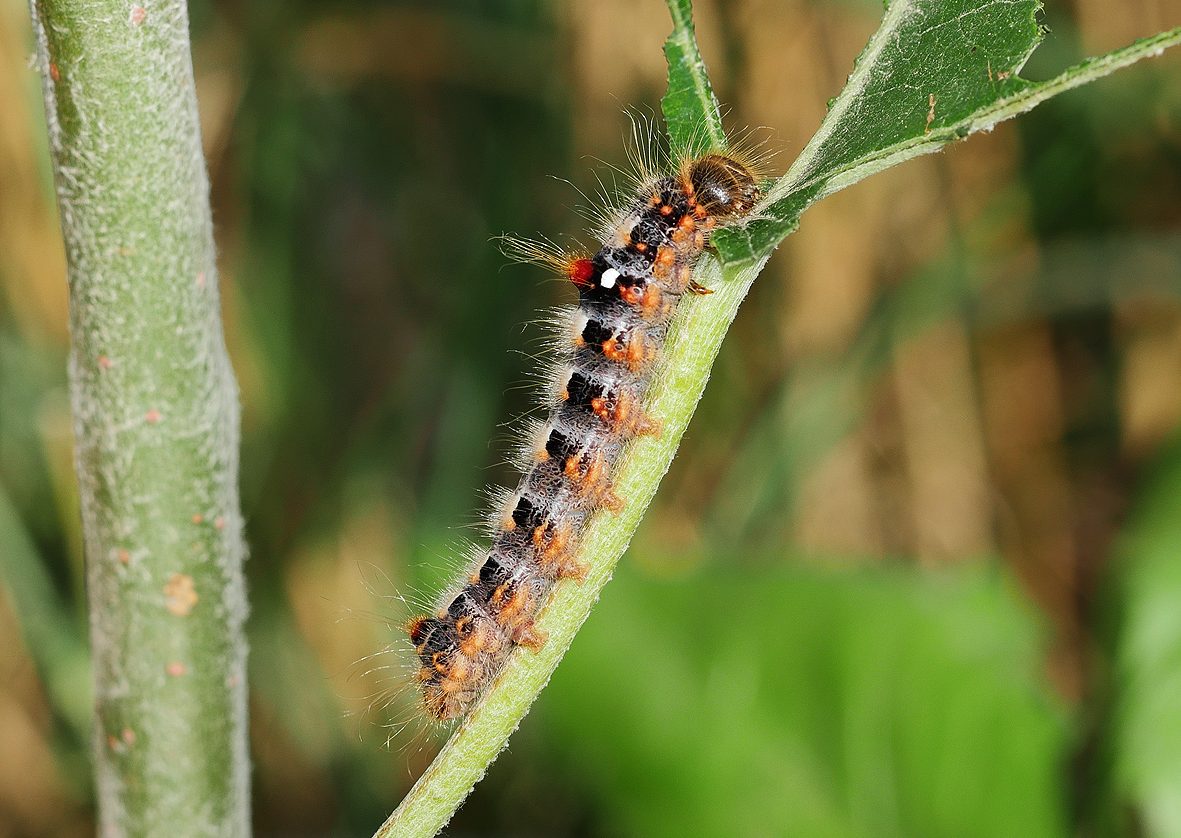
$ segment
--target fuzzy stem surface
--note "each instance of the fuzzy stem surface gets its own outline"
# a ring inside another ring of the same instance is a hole
[[[206,168],[201,148],[186,7],[184,0],[32,0],[31,6],[69,275],[71,343],[69,373],[84,534],[95,707],[93,746],[100,832],[105,835],[247,835],[249,831],[249,764],[247,745],[244,547],[237,486],[240,406],[222,332]]]

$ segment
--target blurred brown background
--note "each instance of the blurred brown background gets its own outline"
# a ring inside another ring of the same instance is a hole
[[[618,576],[530,717],[454,823],[453,834],[588,835],[1181,835],[1181,527],[1172,522],[1181,492],[1181,55],[1168,55],[1056,100],[990,134],[875,177],[812,208],[760,277],[734,327],[682,449]],[[228,337],[244,401],[243,495],[249,537],[256,828],[260,834],[370,834],[430,758],[432,746],[393,747],[366,697],[399,677],[356,662],[396,641],[400,591],[428,591],[449,573],[486,483],[506,480],[502,421],[527,409],[536,330],[522,325],[572,292],[525,266],[506,265],[489,238],[502,232],[578,233],[577,188],[593,189],[595,161],[621,162],[626,107],[658,108],[668,14],[660,2],[262,2],[193,4],[194,56],[219,243]],[[65,272],[25,4],[0,0],[0,836],[92,832],[82,563],[65,373],[67,344]],[[881,15],[881,3],[858,0],[697,2],[698,36],[732,126],[768,126],[782,171],[812,133]],[[1042,79],[1077,60],[1181,23],[1181,0],[1049,0],[1048,37],[1024,73]]]

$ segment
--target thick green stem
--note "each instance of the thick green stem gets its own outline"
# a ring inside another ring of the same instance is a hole
[[[237,486],[238,397],[222,334],[206,172],[201,147],[184,0],[31,0],[61,218],[68,259],[72,334],[70,372],[86,555],[96,710],[94,753],[101,833],[112,835],[244,835],[249,833],[249,767],[246,740],[243,545]]]

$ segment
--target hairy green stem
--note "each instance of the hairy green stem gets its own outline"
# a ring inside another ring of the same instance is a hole
[[[186,11],[183,0],[31,0],[69,275],[71,331],[70,378],[85,545],[96,710],[94,754],[101,833],[109,835],[246,835],[249,831],[249,765],[247,745],[244,621],[247,609],[242,572],[244,550],[237,484],[239,414],[237,391],[223,340],[206,171],[201,149]]]

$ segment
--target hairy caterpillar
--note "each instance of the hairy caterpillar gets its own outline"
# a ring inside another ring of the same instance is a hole
[[[414,619],[406,627],[418,661],[416,679],[427,714],[440,722],[464,716],[517,646],[537,648],[546,641],[533,622],[552,588],[564,579],[581,580],[587,569],[576,560],[579,541],[590,517],[601,510],[618,510],[624,502],[612,492],[611,474],[628,441],[640,435],[659,433],[660,417],[650,417],[643,409],[655,359],[659,356],[673,315],[684,293],[710,293],[692,280],[692,269],[707,246],[711,230],[749,215],[760,197],[752,165],[729,153],[713,152],[678,160],[665,175],[641,174],[634,196],[604,227],[601,248],[592,255],[559,254],[541,245],[520,245],[518,254],[552,265],[578,288],[579,304],[570,314],[568,337],[548,413],[528,448],[521,481],[494,522],[491,546],[476,555],[470,575],[446,596],[433,614]]]

